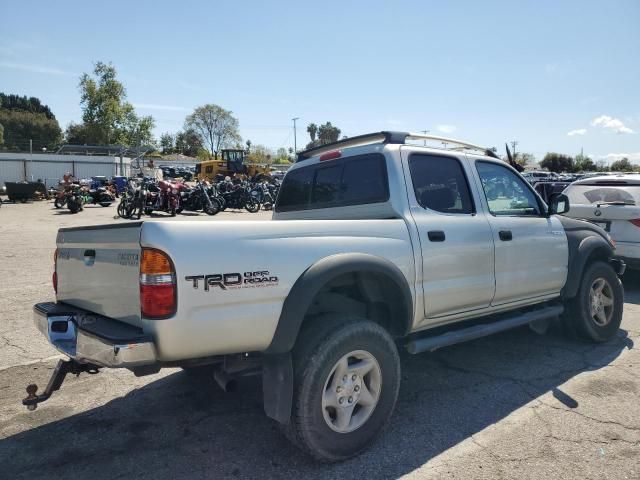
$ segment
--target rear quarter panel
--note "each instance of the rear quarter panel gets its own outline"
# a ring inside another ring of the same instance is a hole
[[[141,235],[141,246],[158,248],[169,254],[175,264],[178,288],[178,310],[174,317],[164,320],[142,320],[146,331],[155,335],[161,360],[175,360],[231,353],[265,350],[270,344],[280,316],[284,300],[295,282],[304,271],[320,259],[339,253],[364,253],[378,256],[393,262],[403,273],[412,287],[415,283],[414,259],[407,227],[403,219],[382,220],[308,220],[229,222],[151,222],[143,224]],[[204,289],[204,279],[198,280],[198,288],[194,288],[194,282],[184,277],[226,274],[240,274],[243,283],[224,288],[214,285]],[[254,285],[245,281],[247,272],[269,272],[264,275],[278,280]]]

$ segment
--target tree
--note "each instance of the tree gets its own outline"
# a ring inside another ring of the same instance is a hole
[[[203,148],[202,143],[198,134],[190,129],[177,133],[175,140],[175,150],[182,155],[193,157],[199,157],[200,150],[204,150],[206,153],[206,159],[211,155]]]
[[[312,144],[315,144],[316,140],[316,136],[318,129],[317,125],[314,123],[310,123],[307,127],[307,131],[309,134],[311,141]]]
[[[160,136],[160,147],[163,154],[169,154],[174,153],[175,149],[175,136],[170,133],[166,132]]]
[[[222,148],[231,146],[242,141],[238,130],[239,124],[238,120],[232,115],[232,112],[214,104],[207,104],[195,109],[193,113],[186,118],[185,123],[185,129],[189,129],[195,131],[199,136],[203,145],[208,146],[211,153],[216,153]]]
[[[145,144],[153,143],[152,132],[155,122],[152,116],[137,117],[133,105],[128,102],[125,88],[121,82],[117,80],[117,73],[115,67],[109,63],[97,62],[94,67],[93,77],[86,73],[81,76],[79,86],[81,97],[82,118],[83,122],[81,126],[74,125],[72,130],[67,132],[67,138],[74,137],[85,140],[81,143],[102,144],[120,143],[127,146],[139,146]]]
[[[251,152],[247,155],[246,160],[251,163],[262,164],[271,164],[273,161],[273,152],[268,148],[263,145],[253,145]]]
[[[0,109],[0,123],[3,127],[4,144],[7,149],[14,150],[28,151],[30,147],[30,140],[32,140],[32,145],[34,150],[39,150],[42,148],[52,149],[61,141],[61,130],[56,119],[48,119],[44,113],[33,113],[25,111],[13,111]]]
[[[0,144],[4,143],[6,149],[28,151],[30,146],[30,140],[33,141],[33,148],[37,150],[44,148],[54,148],[62,139],[62,133],[58,122],[48,106],[42,104],[39,98],[0,93],[0,122],[2,129]]]
[[[245,143],[246,145],[246,151],[249,152],[250,152],[252,143],[250,139],[247,139]]]
[[[292,162],[289,156],[289,154],[286,148],[280,147],[277,151],[275,157],[274,163],[284,164]]]
[[[330,121],[318,127],[318,139],[321,145],[332,143],[338,141],[341,131],[340,129],[332,125]]]
[[[596,165],[597,171],[601,172],[605,172],[610,170],[609,164],[608,166],[605,160],[598,160],[596,163]]]
[[[589,172],[596,171],[597,167],[595,163],[591,158],[582,154],[578,154],[574,159],[573,172]]]
[[[317,127],[315,123],[310,123],[307,127],[307,132],[310,134],[311,142],[306,145],[306,149],[312,148],[330,143],[336,142],[340,136],[341,130],[337,127],[333,126],[330,121]]]
[[[634,170],[634,167],[626,157],[622,158],[622,159],[615,161],[611,164],[611,171],[617,171],[630,172]]]
[[[0,124],[0,145],[4,144],[4,128],[2,124]]]
[[[544,158],[540,163],[540,167],[556,173],[567,172],[573,171],[573,159],[569,156],[553,152],[551,152],[546,154]]]
[[[530,153],[519,152],[515,154],[515,158],[514,161],[519,165],[523,167],[526,167],[527,165],[531,165],[535,164],[535,157],[534,155]]]

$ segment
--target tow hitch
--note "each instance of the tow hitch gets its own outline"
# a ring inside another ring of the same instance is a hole
[[[79,363],[74,360],[59,360],[49,381],[47,386],[42,394],[37,395],[38,386],[35,384],[31,384],[26,387],[27,397],[22,400],[23,405],[27,406],[28,410],[32,411],[37,408],[38,403],[48,400],[55,391],[59,390],[65,378],[68,373],[78,375],[83,372],[94,374],[98,373],[99,367],[89,364],[83,364]]]

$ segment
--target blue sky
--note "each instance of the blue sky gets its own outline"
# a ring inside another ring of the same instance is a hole
[[[195,106],[213,102],[233,111],[240,121],[242,138],[274,148],[293,146],[292,117],[299,117],[298,146],[307,143],[306,124],[330,121],[349,136],[380,130],[426,130],[503,149],[504,141],[518,140],[518,150],[535,153],[539,161],[547,150],[575,154],[582,148],[596,159],[626,155],[640,163],[640,1],[438,1],[327,1],[323,2],[199,1],[157,1],[61,2],[0,0],[4,19],[0,33],[0,91],[38,97],[51,107],[63,127],[80,119],[78,77],[99,60],[113,62],[138,112],[156,117],[156,134],[181,129],[185,117]]]

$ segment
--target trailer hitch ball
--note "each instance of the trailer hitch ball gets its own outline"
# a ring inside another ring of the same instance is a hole
[[[31,384],[26,387],[26,391],[28,395],[26,399],[24,400],[29,401],[35,399],[38,388],[36,384]],[[26,408],[30,411],[34,411],[37,407],[37,403],[33,402],[35,403],[28,403]]]

